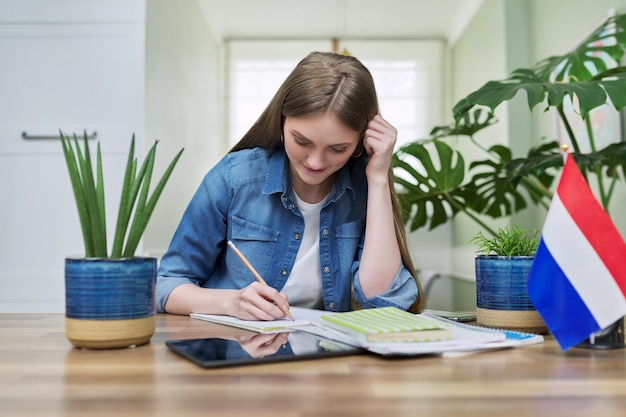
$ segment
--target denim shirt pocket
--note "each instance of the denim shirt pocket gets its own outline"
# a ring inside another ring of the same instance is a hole
[[[335,226],[335,236],[338,238],[345,238],[349,239],[354,238],[358,239],[362,236],[364,224],[364,219],[360,219],[355,221]]]
[[[355,221],[335,226],[335,235],[342,272],[350,272],[353,261],[357,260],[358,252],[358,246],[362,239],[365,221],[360,219]]]
[[[273,257],[275,253],[279,235],[279,231],[236,216],[232,216],[229,223],[230,229],[230,238],[237,247],[259,273],[263,276],[267,274],[272,262]],[[230,270],[238,276],[252,275],[244,264],[232,250],[228,247],[226,258]]]

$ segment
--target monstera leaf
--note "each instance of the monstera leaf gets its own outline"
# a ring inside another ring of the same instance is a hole
[[[465,173],[465,163],[460,153],[455,151],[446,143],[439,141],[414,142],[401,148],[393,154],[394,170],[399,199],[405,214],[405,219],[411,231],[426,226],[430,220],[429,231],[447,221],[454,216],[465,203],[464,197],[461,192]]]
[[[531,111],[537,105],[547,100],[548,107],[562,107],[564,97],[576,98],[579,105],[580,116],[585,118],[591,110],[604,105],[609,101],[618,111],[626,106],[626,96],[623,92],[626,87],[626,67],[618,67],[600,74],[589,81],[558,84],[542,79],[532,69],[519,69],[514,71],[509,79],[501,81],[490,81],[482,87],[457,103],[453,109],[453,115],[456,120],[460,120],[467,112],[477,105],[486,106],[492,111],[505,101],[512,99],[519,90],[526,90],[528,105]]]
[[[475,106],[485,106],[493,112],[500,104],[511,99],[521,90],[525,90],[530,111],[545,101],[548,107],[562,107],[564,98],[568,97],[573,100],[575,95],[580,107],[579,112],[583,119],[595,108],[610,103],[618,110],[626,107],[626,67],[618,66],[626,47],[626,15],[619,15],[609,19],[582,44],[570,53],[560,56],[554,56],[539,62],[534,69],[518,69],[512,72],[509,78],[501,81],[490,81],[455,105],[453,109],[454,119],[458,121]]]
[[[452,124],[433,128],[429,139],[410,143],[394,153],[394,169],[396,186],[406,222],[412,231],[426,226],[431,230],[451,219],[460,212],[464,212],[480,224],[481,220],[476,218],[477,214],[486,214],[493,217],[499,217],[526,206],[525,198],[510,185],[511,176],[506,170],[506,164],[511,160],[510,151],[504,146],[497,145],[489,149],[490,159],[471,163],[469,171],[478,171],[470,181],[466,181],[465,161],[461,154],[442,140],[446,137],[468,138],[473,139],[474,134],[496,122],[492,113],[478,108],[466,114],[461,120]],[[504,210],[498,209],[504,206]]]
[[[434,140],[446,137],[457,136],[463,136],[472,137],[481,130],[482,130],[496,123],[495,115],[479,107],[469,112],[465,113],[455,122],[449,125],[441,126],[437,126],[430,131],[430,140]]]
[[[472,209],[480,213],[486,214],[492,217],[496,218],[511,214],[524,208],[527,206],[525,199],[512,185],[511,181],[511,177],[506,169],[506,165],[511,159],[511,151],[507,147],[500,145],[495,145],[489,149],[490,154],[497,155],[497,160],[489,159],[470,163],[470,170],[479,171],[472,177],[471,184],[471,189],[477,194],[472,200]]]
[[[556,142],[551,142],[530,150],[527,157],[513,160],[507,164],[507,170],[511,172],[511,181],[514,186],[530,178],[534,179],[541,187],[548,189],[555,176],[552,172],[561,168],[563,164],[563,156]],[[626,142],[619,142],[608,146],[599,151],[588,153],[573,153],[574,158],[584,176],[591,172],[605,178],[613,183],[626,177]]]
[[[608,177],[613,178],[617,178],[621,167],[621,176],[626,178],[626,142],[619,142],[608,146],[595,154],[600,159],[597,163],[601,164],[604,170],[604,174]],[[582,155],[580,163],[585,164],[585,158],[588,155]],[[578,165],[580,159],[576,159]]]
[[[536,179],[543,187],[547,188],[551,185],[555,175],[551,171],[552,168],[559,169],[563,167],[563,155],[559,148],[558,143],[554,141],[530,149],[526,157],[514,159],[507,164],[507,168],[511,174],[511,182],[515,186],[526,178],[532,177]]]
[[[626,15],[619,15],[607,19],[603,25],[599,27],[579,46],[565,55],[552,57],[541,61],[538,66],[540,76],[545,79],[556,72],[554,80],[558,82],[583,81],[592,79],[595,74],[602,73],[610,69],[608,63],[612,63],[614,68],[624,55],[624,45],[626,45]]]

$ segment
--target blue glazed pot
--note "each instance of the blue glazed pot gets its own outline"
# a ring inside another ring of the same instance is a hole
[[[527,291],[527,280],[534,258],[530,256],[511,257],[499,256],[477,256],[475,261],[477,293],[477,307],[500,310],[535,310]]]
[[[67,257],[65,261],[66,311],[66,337],[75,347],[98,348],[125,347],[147,343],[153,334],[155,327],[155,316],[156,258],[140,257],[121,259]]]
[[[487,326],[501,328],[507,328],[538,333],[548,332],[545,324],[537,312],[528,294],[527,287],[527,281],[534,258],[533,256],[515,256],[511,257],[491,255],[478,255],[475,259],[477,310],[477,323]]]

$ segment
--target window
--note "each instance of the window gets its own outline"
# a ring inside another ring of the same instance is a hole
[[[351,54],[357,57],[368,67],[375,81],[382,115],[399,130],[398,145],[426,137],[434,125],[442,124],[445,103],[444,94],[445,67],[444,62],[445,44],[441,41],[395,40],[348,40],[343,45]],[[255,40],[231,40],[226,45],[227,62],[226,71],[227,80],[226,99],[228,112],[226,129],[230,145],[236,143],[251,126],[267,105],[279,86],[299,61],[312,50],[331,50],[331,40],[299,40],[295,41]]]

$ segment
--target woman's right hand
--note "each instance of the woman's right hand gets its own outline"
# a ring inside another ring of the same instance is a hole
[[[289,310],[289,306],[287,296],[279,292],[274,288],[254,281],[253,283],[242,289],[234,292],[234,296],[229,300],[227,309],[230,315],[243,320],[262,320],[269,321],[284,318]]]

